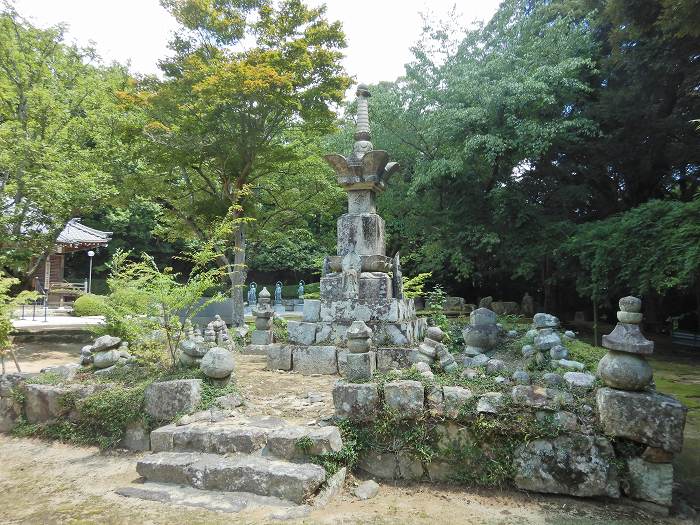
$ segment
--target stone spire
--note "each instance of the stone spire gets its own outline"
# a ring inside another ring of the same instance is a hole
[[[357,119],[356,130],[354,137],[356,141],[371,141],[371,136],[368,109],[368,99],[371,95],[366,84],[359,84],[356,92],[357,100]]]
[[[357,98],[357,115],[356,130],[354,136],[355,141],[353,146],[353,150],[346,163],[351,166],[361,166],[363,157],[373,149],[373,145],[371,142],[371,137],[368,108],[368,100],[371,95],[365,84],[359,84],[356,92]]]

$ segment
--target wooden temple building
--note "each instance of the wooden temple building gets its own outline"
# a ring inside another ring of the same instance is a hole
[[[57,238],[55,246],[52,252],[37,269],[34,275],[34,288],[42,294],[47,294],[48,304],[62,306],[67,298],[73,298],[88,291],[88,277],[87,272],[85,279],[80,281],[66,281],[64,276],[65,262],[65,255],[72,252],[93,250],[101,246],[106,246],[111,239],[112,232],[105,232],[91,228],[81,223],[79,218],[72,218],[66,225]]]

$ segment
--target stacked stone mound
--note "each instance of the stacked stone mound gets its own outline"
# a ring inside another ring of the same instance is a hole
[[[362,321],[354,321],[346,333],[348,353],[346,357],[346,377],[351,381],[357,381],[370,380],[376,369],[376,354],[371,350],[372,340],[372,330]]]
[[[423,363],[427,365],[437,364],[443,370],[448,373],[457,371],[459,368],[454,358],[447,348],[442,342],[445,335],[443,331],[437,326],[432,326],[427,329],[424,341],[419,345],[418,349],[412,351],[411,360],[416,364]]]
[[[90,364],[101,373],[107,374],[113,370],[116,365],[122,365],[134,362],[134,359],[128,350],[128,343],[120,338],[109,335],[104,335],[96,339],[92,345],[84,346],[81,350],[80,364],[84,366],[89,366]]]
[[[278,417],[260,416],[245,417],[238,414],[233,417],[218,416],[208,412],[181,418],[187,423],[166,425],[151,432],[150,439],[152,454],[140,458],[135,469],[145,479],[144,483],[118,489],[117,493],[124,496],[209,508],[226,512],[235,512],[256,507],[269,508],[274,512],[268,518],[303,517],[314,506],[325,506],[342,488],[346,472],[344,468],[332,477],[328,477],[324,468],[311,462],[311,456],[336,453],[342,449],[342,439],[338,428],[334,426],[298,426]]]
[[[497,345],[501,331],[496,321],[497,317],[495,312],[484,307],[481,307],[471,312],[469,323],[463,330],[463,335],[465,346],[463,353],[463,358],[469,358],[489,352]]]
[[[559,367],[571,370],[571,374],[582,373],[585,368],[584,364],[577,361],[569,360],[568,350],[563,343],[562,337],[570,340],[575,338],[575,334],[567,330],[563,336],[559,333],[560,321],[556,316],[546,313],[538,313],[533,316],[532,328],[525,334],[533,339],[533,345],[523,345],[522,353],[525,358],[534,360],[539,365],[545,364],[555,368]],[[580,374],[580,380],[586,383],[592,383],[594,377],[589,374]]]
[[[275,311],[271,304],[271,295],[265,286],[260,293],[255,308],[253,308],[252,313],[255,319],[255,329],[251,335],[251,343],[245,347],[243,353],[257,355],[266,355],[268,351],[268,347],[274,343],[274,337],[272,328],[275,315]]]
[[[643,336],[640,329],[642,301],[630,296],[619,300],[618,324],[610,334],[603,336],[602,343],[609,352],[599,361],[598,374],[606,386],[597,391],[597,407],[601,426],[608,435],[629,440],[647,446],[640,454],[623,457],[627,465],[628,477],[622,488],[630,497],[667,507],[672,504],[673,456],[682,450],[683,436],[687,409],[675,399],[656,392],[652,385],[652,370],[645,357],[653,352],[654,344]]]

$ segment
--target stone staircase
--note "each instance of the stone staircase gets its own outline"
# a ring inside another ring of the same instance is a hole
[[[151,431],[151,453],[138,461],[136,471],[145,480],[144,484],[117,490],[120,495],[234,512],[253,507],[306,507],[324,505],[341,489],[345,475],[344,469],[328,480],[324,468],[309,461],[309,456],[339,451],[343,445],[339,429],[333,426],[320,427],[294,424],[277,417],[250,417],[238,416],[217,421],[197,421],[183,425],[172,424]],[[199,491],[207,491],[209,504],[203,504]]]

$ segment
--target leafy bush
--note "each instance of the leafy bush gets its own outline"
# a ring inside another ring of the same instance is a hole
[[[444,308],[447,296],[446,293],[440,285],[436,285],[431,291],[426,294],[426,303],[429,321],[432,325],[440,327],[446,334],[449,334],[449,329],[448,320],[444,312]]]
[[[105,309],[105,298],[102,296],[91,294],[85,294],[76,299],[73,306],[73,311],[76,316],[91,316],[104,315]]]
[[[137,345],[144,340],[160,341],[167,350],[171,367],[175,367],[177,347],[184,336],[184,328],[181,318],[190,320],[207,306],[225,298],[221,292],[205,299],[206,295],[216,288],[223,274],[219,268],[209,268],[209,264],[216,258],[216,254],[205,247],[196,253],[190,254],[190,259],[194,266],[189,276],[185,280],[170,268],[160,270],[150,255],[142,254],[140,260],[129,260],[130,252],[117,251],[110,262],[111,273],[108,281],[110,292],[105,301],[106,331]],[[162,334],[162,337],[153,337],[154,333]]]
[[[287,320],[282,317],[275,317],[273,321],[273,333],[275,342],[288,342],[288,337]]]
[[[426,281],[432,277],[432,272],[425,273],[421,273],[414,277],[410,278],[403,276],[403,293],[406,298],[416,298],[424,296],[424,288]]]

